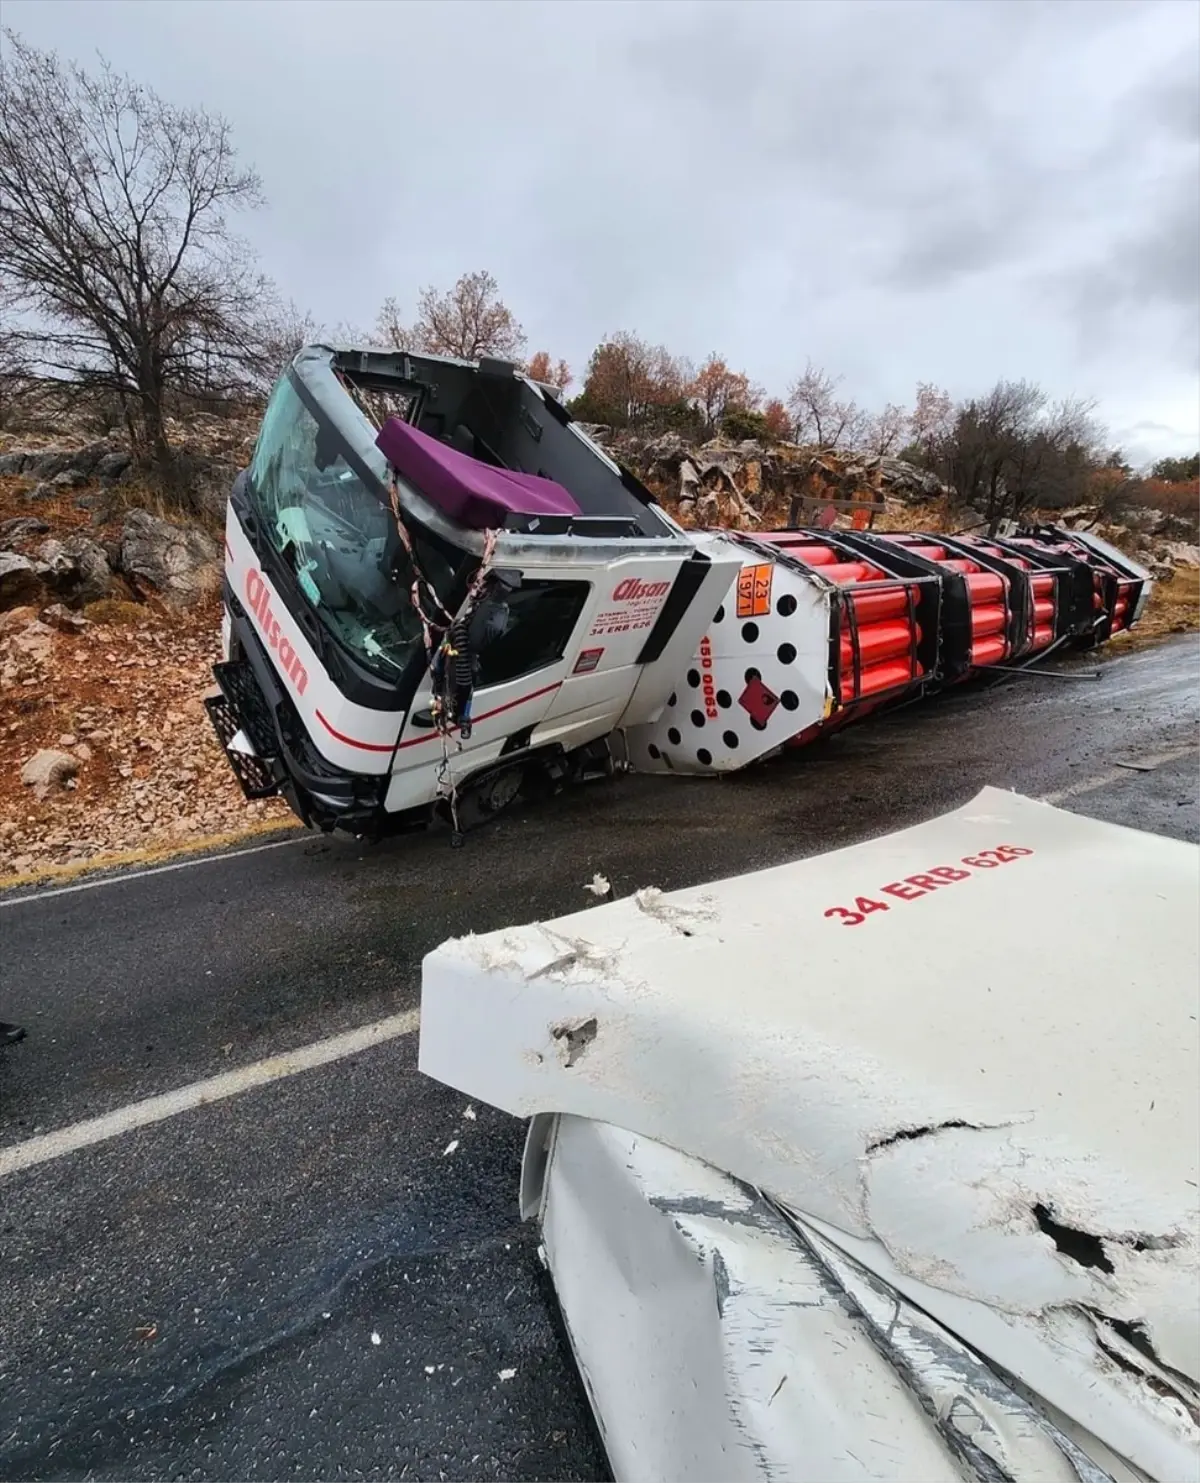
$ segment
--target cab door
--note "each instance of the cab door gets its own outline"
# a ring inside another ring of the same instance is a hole
[[[592,585],[586,581],[554,581],[529,578],[507,597],[509,611],[504,631],[485,646],[480,655],[480,673],[473,699],[471,735],[463,741],[456,729],[450,736],[449,752],[452,777],[458,782],[501,756],[506,749],[517,750],[549,712],[574,656],[573,639],[588,608]],[[438,771],[443,759],[442,733],[429,724],[431,684],[427,673],[414,700],[397,747],[386,807],[390,813],[430,802],[437,796]]]

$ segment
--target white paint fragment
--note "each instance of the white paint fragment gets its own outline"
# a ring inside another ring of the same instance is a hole
[[[427,1375],[434,1375],[436,1367],[432,1365],[424,1365],[424,1370]]]
[[[477,1114],[473,1106],[469,1105],[464,1109],[463,1116],[465,1120],[474,1121],[477,1119]]]
[[[506,1382],[514,1378],[517,1372],[515,1368],[501,1369],[498,1373],[498,1377],[501,1382]]]
[[[583,889],[601,898],[608,896],[612,890],[610,881],[602,874],[596,873],[590,882],[584,884]]]
[[[420,1070],[519,1118],[553,1111],[664,1144],[771,1195],[950,1330],[1152,1477],[1178,1476],[1180,1455],[1195,1462],[1198,1432],[1187,1416],[1172,1417],[1158,1385],[1117,1369],[1080,1316],[1093,1309],[1142,1336],[1185,1387],[1200,1379],[1197,1147],[1193,1132],[1200,1052],[1195,1013],[1200,853],[1195,846],[1110,825],[996,789],[985,789],[960,811],[849,849],[667,895],[653,888],[552,921],[442,945],[423,962]],[[553,1032],[597,1019],[601,1032],[583,1056],[560,1057]],[[950,967],[930,973],[931,941]]]
[[[443,1157],[451,1155],[459,1148],[459,1139],[452,1139],[443,1151]]]
[[[378,1331],[373,1331],[370,1336],[370,1341],[373,1346],[379,1346],[382,1342],[381,1336]]]

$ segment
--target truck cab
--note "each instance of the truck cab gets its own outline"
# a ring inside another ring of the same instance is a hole
[[[311,345],[297,353],[271,393],[252,459],[231,490],[226,522],[222,659],[207,709],[246,796],[284,795],[303,823],[375,835],[427,824],[437,808],[473,794],[485,812],[508,800],[531,778],[605,766],[612,731],[656,719],[740,564],[717,540],[682,530],[633,476],[580,431],[555,394],[503,360],[472,362],[396,351]]]

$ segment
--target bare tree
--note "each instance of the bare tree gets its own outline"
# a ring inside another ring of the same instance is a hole
[[[441,294],[431,287],[421,291],[415,328],[421,345],[431,353],[450,355],[476,361],[481,356],[518,357],[525,343],[525,335],[512,313],[500,299],[497,281],[487,271],[462,275],[451,291]]]
[[[101,62],[95,75],[31,47],[7,31],[0,101],[0,268],[22,317],[17,335],[27,355],[45,371],[67,375],[118,396],[136,455],[169,471],[172,462],[165,421],[167,400],[172,392],[217,394],[241,383],[259,355],[256,316],[270,288],[254,268],[248,249],[229,231],[227,213],[262,203],[259,178],[236,161],[227,122],[204,111],[175,107]]]
[[[285,304],[269,308],[260,315],[257,334],[258,352],[252,374],[255,390],[268,391],[300,349],[324,337],[324,329],[309,311],[301,311],[293,300]]]
[[[879,414],[864,417],[859,441],[863,450],[882,458],[893,454],[898,448],[910,421],[909,415],[904,408],[888,402]]]
[[[372,339],[376,343],[391,349],[414,352],[421,348],[416,331],[405,324],[401,316],[400,306],[396,298],[390,296],[383,302],[377,317]]]
[[[924,452],[930,455],[940,442],[948,435],[954,421],[954,405],[950,394],[931,383],[918,383],[914,407],[909,420],[909,432],[912,439]]]
[[[410,326],[404,320],[398,300],[392,296],[385,300],[378,314],[373,338],[375,342],[396,349],[476,360],[485,355],[518,360],[527,338],[511,311],[499,297],[499,284],[488,271],[463,274],[452,289],[440,294],[435,287],[426,287],[419,295],[417,320]]]
[[[993,534],[1003,520],[1017,517],[1034,506],[1057,507],[1085,498],[1101,455],[1102,430],[1093,421],[1093,403],[1076,399],[1051,404],[1042,389],[1027,382],[1000,381],[983,397],[959,405],[948,428],[934,438],[931,462],[946,482],[952,485],[963,502],[979,510]]]
[[[9,426],[24,392],[29,383],[31,369],[23,339],[15,328],[12,311],[17,297],[2,278],[0,281],[0,426]]]
[[[793,416],[796,441],[811,443],[828,450],[855,447],[864,435],[866,416],[854,402],[839,399],[836,392],[841,378],[834,378],[810,363],[789,390],[788,407]]]

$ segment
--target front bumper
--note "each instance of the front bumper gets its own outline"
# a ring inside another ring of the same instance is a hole
[[[282,794],[305,826],[326,829],[341,828],[356,833],[376,833],[385,821],[384,800],[389,776],[355,774],[336,767],[316,751],[290,698],[278,682],[262,644],[237,600],[226,592],[226,613],[229,629],[225,659],[212,667],[220,693],[204,700],[209,718],[228,762],[245,796],[251,800]]]

